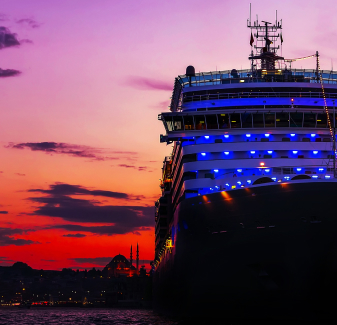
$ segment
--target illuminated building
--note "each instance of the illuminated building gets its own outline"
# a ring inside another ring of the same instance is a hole
[[[109,277],[130,276],[137,275],[139,272],[138,268],[139,266],[139,253],[138,244],[137,242],[136,261],[136,267],[132,265],[132,247],[131,245],[130,256],[130,261],[124,256],[120,254],[116,255],[106,266],[103,271],[105,275]]]

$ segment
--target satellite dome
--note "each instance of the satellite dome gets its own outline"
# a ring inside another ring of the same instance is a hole
[[[190,65],[190,67],[189,65],[186,69],[186,76],[195,76],[195,69],[194,67]]]

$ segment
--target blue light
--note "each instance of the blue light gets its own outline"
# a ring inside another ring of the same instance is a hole
[[[317,175],[313,175],[312,178],[317,179],[319,177]]]
[[[265,169],[265,172],[269,173],[270,171],[270,169]]]
[[[297,154],[299,152],[296,150],[291,151],[294,153],[292,154]]]
[[[213,188],[210,188],[211,191],[213,191]]]
[[[297,134],[290,134],[291,137],[293,137]]]
[[[247,139],[248,138],[251,137],[251,134],[246,134]]]
[[[315,137],[317,135],[315,134],[311,134],[311,137]]]
[[[229,183],[224,184],[228,187],[230,186]]]
[[[289,180],[291,178],[289,176],[285,176],[284,179]]]
[[[216,173],[220,171],[218,169],[214,169],[215,174]]]
[[[325,179],[330,179],[332,177],[329,175],[325,175]]]
[[[229,135],[227,134],[223,136],[226,138],[229,138]]]
[[[271,151],[266,151],[269,153],[267,154],[272,154],[274,152],[270,150]]]
[[[215,186],[216,189],[219,189],[219,186]]]
[[[206,156],[206,153],[202,152],[204,153],[201,153],[202,156]]]
[[[225,155],[229,155],[229,152],[227,151],[224,152]]]
[[[296,168],[296,170],[300,172],[301,170],[302,172],[302,168]]]
[[[318,151],[313,151],[313,154],[316,154],[314,155],[318,154]]]
[[[321,172],[324,171],[324,168],[319,168],[320,173]]]
[[[205,136],[204,135],[205,139],[209,139],[209,136]]]
[[[255,154],[257,152],[253,151],[250,151],[251,154]]]
[[[265,134],[265,137],[269,137],[271,135],[269,134]]]
[[[237,172],[240,173],[242,172],[242,169],[237,169]]]
[[[278,178],[275,177],[271,178],[273,181],[276,181],[277,179]]]
[[[247,183],[250,184],[253,182],[251,180],[247,180]]]
[[[240,185],[242,184],[241,181],[238,181],[237,184]]]

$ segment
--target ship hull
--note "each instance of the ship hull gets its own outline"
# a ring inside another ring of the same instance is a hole
[[[304,181],[296,183],[266,185],[226,192],[219,192],[204,196],[200,196],[183,200],[178,206],[174,214],[173,247],[166,250],[154,275],[154,308],[184,318],[250,319],[301,320],[331,320],[334,316],[334,310],[337,300],[337,217],[335,205],[337,201],[337,182],[320,182]]]

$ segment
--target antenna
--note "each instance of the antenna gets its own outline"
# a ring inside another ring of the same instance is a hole
[[[247,27],[251,29],[251,36],[250,45],[254,47],[255,53],[251,54],[249,58],[251,60],[260,60],[261,69],[266,70],[275,70],[275,62],[278,60],[283,60],[284,58],[277,55],[277,50],[281,47],[274,45],[280,36],[279,30],[283,29],[282,28],[282,22],[278,21],[277,14],[276,10],[276,18],[275,23],[264,21],[260,21],[263,23],[261,27],[258,20],[258,14],[256,20],[253,25],[249,17],[249,22]],[[251,5],[250,7],[250,18],[251,16]],[[282,36],[281,38],[281,44],[283,41]],[[253,34],[253,30],[257,32]]]

